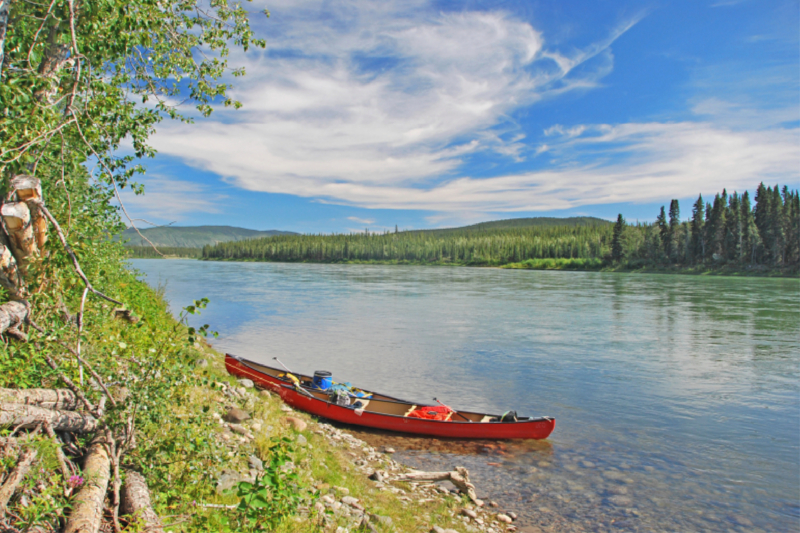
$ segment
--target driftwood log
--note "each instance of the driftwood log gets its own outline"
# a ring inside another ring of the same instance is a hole
[[[163,527],[159,518],[152,507],[149,492],[146,481],[142,475],[134,471],[128,471],[122,488],[120,509],[123,514],[127,515],[142,526],[141,531],[149,533],[163,533]]]
[[[78,413],[73,411],[57,410],[51,410],[31,405],[17,404],[0,404],[0,426],[10,426],[28,429],[35,428],[43,424],[49,424],[54,431],[64,431],[84,433],[96,430],[98,424],[96,419],[89,415]]]
[[[110,475],[110,460],[106,446],[101,438],[95,438],[92,442],[83,469],[84,484],[73,500],[72,511],[63,533],[97,533],[100,527],[103,516],[103,505],[108,487]]]
[[[71,390],[65,389],[14,389],[0,388],[0,404],[15,404],[32,405],[48,409],[63,410],[75,410],[79,404],[77,396]]]
[[[7,334],[21,340],[27,340],[27,336],[18,328],[28,319],[29,308],[25,303],[14,301],[0,305],[0,335]]]
[[[469,473],[467,469],[463,467],[456,467],[455,471],[449,472],[430,472],[414,471],[399,475],[395,480],[412,482],[421,481],[450,481],[463,493],[467,495],[473,502],[477,502],[478,500],[475,490],[475,486],[469,481]]]
[[[29,449],[24,451],[19,455],[19,459],[17,465],[13,471],[5,481],[0,489],[0,519],[4,518],[6,513],[8,503],[16,490],[19,484],[25,477],[37,455],[36,449]]]

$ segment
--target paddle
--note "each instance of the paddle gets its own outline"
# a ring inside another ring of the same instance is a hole
[[[473,422],[472,420],[468,418],[464,415],[455,410],[451,407],[446,405],[434,397],[433,400],[437,402],[441,405],[450,409],[454,414],[458,415],[465,420],[469,422]]]
[[[312,394],[307,391],[300,385],[299,381],[293,385],[295,385],[295,390],[304,395],[312,399],[316,399]],[[276,357],[273,357],[273,360],[277,361],[287,372],[293,374],[293,372]]]

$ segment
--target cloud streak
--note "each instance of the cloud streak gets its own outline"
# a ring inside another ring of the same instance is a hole
[[[242,189],[312,198],[323,202],[370,208],[427,210],[440,213],[551,211],[593,204],[649,201],[729,188],[751,188],[755,180],[792,181],[800,164],[797,128],[748,129],[730,127],[717,119],[730,109],[711,99],[694,106],[704,122],[555,125],[544,132],[547,142],[531,146],[511,117],[514,112],[566,93],[596,87],[613,66],[612,44],[642,18],[642,14],[623,22],[604,39],[584,49],[568,53],[548,48],[540,30],[503,12],[435,13],[426,1],[376,2],[355,0],[328,4],[300,1],[270,3],[278,28],[267,54],[242,56],[248,73],[233,95],[244,103],[243,112],[222,111],[196,128],[173,122],[161,124],[154,144],[161,153],[179,157],[193,166],[216,173]],[[539,170],[487,177],[471,176],[463,162],[475,153],[488,153],[519,163],[535,157]]]

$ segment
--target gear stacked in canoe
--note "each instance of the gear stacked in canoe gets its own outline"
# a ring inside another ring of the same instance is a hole
[[[313,377],[271,367],[226,353],[226,368],[230,374],[250,379],[260,386],[271,390],[280,395],[284,402],[298,409],[322,417],[344,423],[394,431],[441,437],[484,439],[545,439],[551,434],[555,426],[555,419],[551,417],[517,417],[514,411],[499,415],[462,411],[443,405],[424,405],[353,387],[350,383],[335,383],[330,372],[317,371]]]

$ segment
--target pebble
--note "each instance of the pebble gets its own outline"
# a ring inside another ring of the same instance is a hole
[[[254,455],[252,455],[248,458],[248,462],[251,467],[260,472],[263,471],[263,461]]]
[[[477,514],[474,510],[464,508],[459,512],[464,515],[472,519],[476,519],[477,518]]]
[[[260,432],[262,428],[263,427],[261,423],[256,422],[251,425],[252,430],[255,432]]]
[[[269,391],[265,390],[262,390],[258,393],[267,398],[271,397],[271,393]]]
[[[227,490],[231,489],[243,479],[242,475],[235,471],[229,470],[223,470],[218,479],[216,489],[218,493],[222,493]]]
[[[330,504],[332,504],[336,501],[335,500],[330,494],[325,494],[320,498],[321,500]]]
[[[241,385],[246,388],[253,388],[255,385],[253,381],[245,378],[246,379],[238,379],[237,382]]]
[[[384,479],[380,472],[376,471],[375,471],[369,476],[369,480],[370,479],[377,482],[383,482]]]
[[[196,367],[201,368],[207,367],[209,363],[208,362],[205,358],[200,358],[196,363]]]
[[[498,521],[503,522],[509,524],[513,521],[512,520],[508,515],[501,513],[496,516]]]
[[[300,433],[297,437],[296,441],[299,445],[303,446],[306,446],[308,443],[307,439],[301,434]]]
[[[505,513],[513,520],[517,520],[518,516],[516,513],[512,512],[507,512],[509,513]]]
[[[293,417],[286,417],[285,420],[297,431],[304,431],[307,427],[307,423],[299,418]]]
[[[249,413],[242,409],[237,408],[233,408],[228,411],[224,417],[225,420],[232,423],[239,423],[249,419],[250,417]]]

